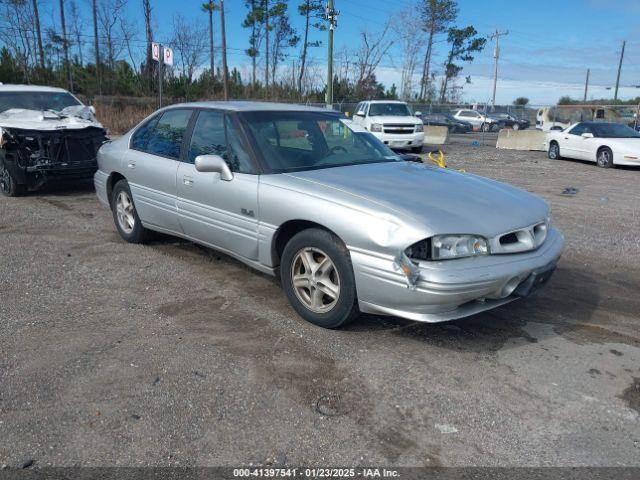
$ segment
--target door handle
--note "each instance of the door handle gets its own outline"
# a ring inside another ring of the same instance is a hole
[[[569,138],[568,137],[564,137],[564,139],[568,140]]]
[[[137,164],[133,161],[129,161],[131,162],[128,162],[127,167],[131,169],[134,169],[136,165]]]
[[[184,175],[183,180],[184,185],[189,186],[193,186],[193,178],[191,177],[185,176]]]

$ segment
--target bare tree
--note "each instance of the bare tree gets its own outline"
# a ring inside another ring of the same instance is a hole
[[[374,77],[375,71],[382,60],[387,54],[393,43],[393,40],[387,40],[387,34],[391,23],[387,22],[381,32],[376,34],[365,31],[360,32],[361,41],[360,46],[355,53],[356,63],[355,67],[357,72],[356,85],[361,84]]]
[[[98,18],[102,32],[102,36],[105,44],[106,56],[106,63],[109,68],[110,75],[108,76],[109,88],[113,89],[113,75],[116,61],[123,49],[123,42],[117,35],[117,28],[127,0],[100,0],[98,11]]]
[[[41,26],[40,21],[38,4],[37,0],[32,0],[33,7],[34,25],[37,37],[37,43],[39,55],[40,68],[44,68],[45,64],[44,52],[43,48],[41,30]]]
[[[83,55],[83,51],[82,32],[84,27],[82,19],[78,10],[77,4],[75,0],[71,0],[70,5],[71,25],[71,29],[75,42],[80,66],[84,65]]]
[[[400,11],[392,21],[391,26],[396,38],[400,40],[401,44],[402,60],[402,67],[400,93],[401,98],[408,100],[412,97],[413,87],[413,79],[418,60],[418,54],[424,45],[424,41],[421,37],[422,21],[415,16],[414,8],[409,8]]]
[[[138,73],[138,67],[135,54],[132,48],[132,44],[135,40],[137,31],[137,27],[134,23],[129,21],[122,15],[119,20],[119,24],[122,37],[122,41],[129,57],[129,60],[134,71]]]
[[[270,10],[269,12],[270,7],[269,0],[262,0],[264,3],[263,11],[264,9],[264,18],[265,40],[265,88],[268,95],[269,88],[269,32],[270,28],[269,24]]]
[[[187,22],[182,15],[176,14],[173,20],[173,35],[171,45],[174,49],[176,54],[176,58],[180,66],[181,73],[187,81],[188,85],[192,83],[196,69],[201,63],[205,49],[206,43],[206,34],[204,29],[193,25],[191,22]]]
[[[38,61],[35,57],[35,47],[36,41],[34,33],[34,14],[32,10],[32,5],[23,1],[1,1],[0,6],[2,9],[0,17],[0,42],[12,52],[23,74],[24,82],[30,83],[30,67]]]

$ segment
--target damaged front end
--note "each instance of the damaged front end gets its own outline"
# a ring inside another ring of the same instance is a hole
[[[105,130],[100,127],[92,126],[87,128],[77,129],[68,129],[40,130],[2,127],[0,135],[0,149],[5,168],[9,171],[19,184],[32,188],[37,188],[49,180],[63,178],[87,178],[92,176],[97,169],[97,152],[100,147],[107,139]]]

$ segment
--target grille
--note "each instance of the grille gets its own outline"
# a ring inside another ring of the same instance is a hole
[[[415,132],[415,124],[383,124],[384,133],[393,134],[410,134]]]

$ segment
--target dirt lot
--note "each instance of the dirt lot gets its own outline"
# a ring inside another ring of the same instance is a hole
[[[0,463],[15,467],[31,459],[35,465],[220,465],[259,464],[352,465],[640,465],[640,170],[622,169],[604,170],[587,163],[548,160],[542,152],[511,152],[470,145],[471,136],[456,136],[446,150],[450,166],[515,184],[542,196],[553,205],[554,221],[567,237],[567,248],[551,284],[535,296],[465,320],[433,325],[367,316],[343,331],[327,331],[307,324],[295,315],[275,281],[225,256],[176,239],[162,238],[145,247],[126,244],[117,237],[110,213],[99,206],[90,187],[71,190],[51,190],[16,199],[0,198]],[[561,195],[566,186],[580,189],[574,197]]]

